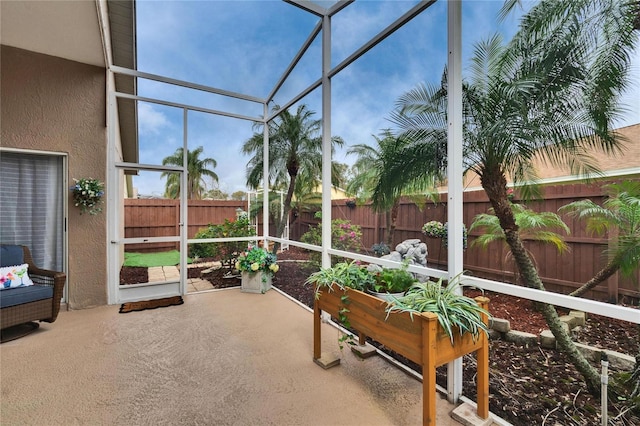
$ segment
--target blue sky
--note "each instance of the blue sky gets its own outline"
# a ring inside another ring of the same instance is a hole
[[[138,70],[262,98],[267,96],[318,21],[317,17],[289,4],[274,0],[250,1],[177,1],[137,0]],[[439,1],[332,79],[332,134],[341,136],[348,145],[373,142],[372,136],[391,126],[388,118],[397,98],[420,82],[438,82],[446,60],[446,1]],[[245,189],[246,164],[249,158],[241,155],[242,144],[255,132],[250,121],[191,112],[188,117],[189,150],[203,145],[205,156],[216,159],[220,189],[228,193]],[[357,0],[335,16],[332,22],[332,66],[336,65],[413,6],[418,1],[377,1]],[[183,114],[181,109],[142,102],[139,106],[140,140],[140,163],[161,164],[163,158],[174,153],[183,141]],[[256,117],[263,115],[261,105],[147,81],[139,80],[139,95]],[[463,58],[469,57],[474,43],[498,31],[507,39],[516,31],[517,15],[497,24],[496,15],[503,1],[463,1]],[[275,98],[276,104],[283,104],[321,76],[320,36],[314,43]],[[157,174],[144,173],[133,182],[142,195],[162,195],[165,183]],[[320,89],[301,100],[321,118]],[[635,100],[636,109],[621,125],[640,123],[640,113]],[[354,158],[346,157],[344,149],[336,154],[336,160],[350,164]]]

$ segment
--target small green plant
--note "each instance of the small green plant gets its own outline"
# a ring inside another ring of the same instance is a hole
[[[372,250],[378,257],[386,255],[390,253],[390,249],[388,245],[383,242],[379,242],[381,243],[373,244],[372,249]]]
[[[386,292],[391,293],[405,293],[413,284],[417,282],[413,275],[407,271],[408,265],[407,261],[403,263],[401,268],[383,268],[382,271],[374,273],[374,284],[369,288],[377,293],[382,293]]]
[[[449,337],[453,345],[455,329],[462,335],[466,332],[471,333],[475,341],[482,332],[488,333],[488,327],[482,320],[481,314],[491,315],[487,311],[480,307],[475,300],[457,293],[457,289],[461,286],[459,278],[455,277],[444,288],[442,280],[414,284],[402,297],[394,298],[387,308],[387,313],[398,312],[407,312],[414,313],[431,312],[437,314],[439,323]]]

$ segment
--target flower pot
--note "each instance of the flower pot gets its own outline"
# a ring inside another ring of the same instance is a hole
[[[403,296],[405,292],[391,293],[387,292],[383,292],[379,293],[368,289],[368,293],[375,297],[376,297],[387,302],[392,302],[394,298],[399,298]]]
[[[254,273],[246,272],[242,272],[241,277],[241,291],[251,293],[264,293],[271,289],[272,278],[270,274],[265,273],[260,271]]]

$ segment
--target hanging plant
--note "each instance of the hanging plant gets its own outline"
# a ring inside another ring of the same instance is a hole
[[[104,183],[92,178],[74,179],[75,185],[70,187],[73,196],[74,206],[81,208],[81,213],[88,213],[91,215],[95,215],[102,211],[101,205],[103,201],[102,198],[104,194]]]

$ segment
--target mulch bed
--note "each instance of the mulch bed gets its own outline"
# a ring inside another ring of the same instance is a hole
[[[516,425],[600,425],[600,400],[589,394],[581,376],[563,353],[556,350],[543,349],[538,346],[528,347],[502,341],[490,340],[490,411]],[[574,334],[574,339],[582,343],[634,355],[640,351],[640,329],[637,325],[594,315],[590,315],[585,326]],[[295,248],[278,255],[280,269],[274,278],[273,285],[309,307],[313,306],[314,288],[303,283],[317,268],[306,262],[296,262],[308,259],[307,251]],[[490,310],[493,316],[510,320],[512,329],[536,334],[548,328],[541,314],[534,309],[533,302],[497,293],[485,292],[490,301]],[[620,399],[612,392],[609,396],[609,425],[640,425],[640,403],[635,405]],[[465,356],[463,394],[475,400],[475,361],[473,356]],[[125,271],[124,267],[120,279],[128,282],[144,279],[139,271]],[[202,276],[216,285],[227,286],[220,271]],[[437,383],[446,387],[446,369],[442,366],[438,371]],[[415,369],[420,369],[396,354],[390,354]],[[191,267],[189,275],[198,275],[202,269]],[[474,297],[479,292],[466,290],[464,294]],[[610,374],[614,376],[619,373],[610,367]],[[601,364],[593,363],[598,372]],[[560,316],[566,312],[559,311]]]

